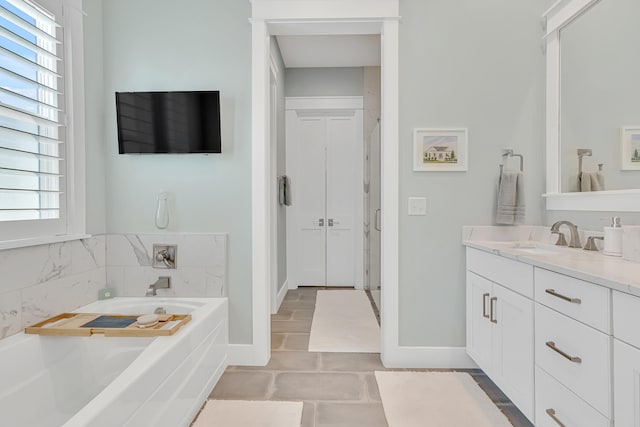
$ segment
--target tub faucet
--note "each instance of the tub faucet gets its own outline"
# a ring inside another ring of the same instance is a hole
[[[568,221],[556,221],[551,227],[551,233],[559,235],[556,245],[563,246],[567,246],[571,248],[581,248],[581,244],[577,226],[572,223]],[[563,233],[559,230],[561,225],[566,225],[569,227],[570,235],[570,241],[568,245],[565,238]]]
[[[167,289],[171,287],[171,276],[160,276],[155,283],[149,285],[149,287],[146,291],[146,296],[157,296],[157,289]]]

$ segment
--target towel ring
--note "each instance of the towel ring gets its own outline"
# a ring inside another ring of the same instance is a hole
[[[522,173],[523,169],[523,164],[524,162],[523,155],[519,154],[514,154],[514,153],[513,149],[503,149],[502,154],[503,160],[503,164],[499,165],[500,167],[500,174],[502,174],[504,165],[505,162],[506,164],[506,158],[511,157],[518,157],[520,162],[519,163],[520,168],[519,169]]]

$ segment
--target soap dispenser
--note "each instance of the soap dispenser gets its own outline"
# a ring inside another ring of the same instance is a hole
[[[614,216],[612,219],[612,224],[608,227],[604,227],[604,245],[603,254],[611,256],[622,256],[622,235],[623,231],[621,227],[620,217]]]

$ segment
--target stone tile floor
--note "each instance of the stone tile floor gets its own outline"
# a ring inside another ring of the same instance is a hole
[[[260,400],[304,401],[302,427],[386,427],[387,424],[374,375],[375,370],[394,370],[384,368],[378,354],[338,353],[312,353],[307,350],[317,290],[323,288],[301,288],[289,291],[278,313],[272,316],[272,351],[270,363],[265,367],[229,366],[211,394],[210,399]],[[531,427],[533,426],[481,370],[466,370],[508,418],[515,427]],[[396,370],[425,371],[424,369],[394,369]]]

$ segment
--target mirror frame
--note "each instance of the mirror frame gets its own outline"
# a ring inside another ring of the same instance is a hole
[[[640,211],[640,189],[562,193],[560,184],[561,180],[560,136],[561,126],[560,118],[561,96],[561,60],[560,31],[586,11],[602,0],[558,0],[548,11],[543,14],[543,24],[545,33],[546,73],[546,193],[542,195],[546,200],[546,210],[597,211],[607,211],[636,212]]]

